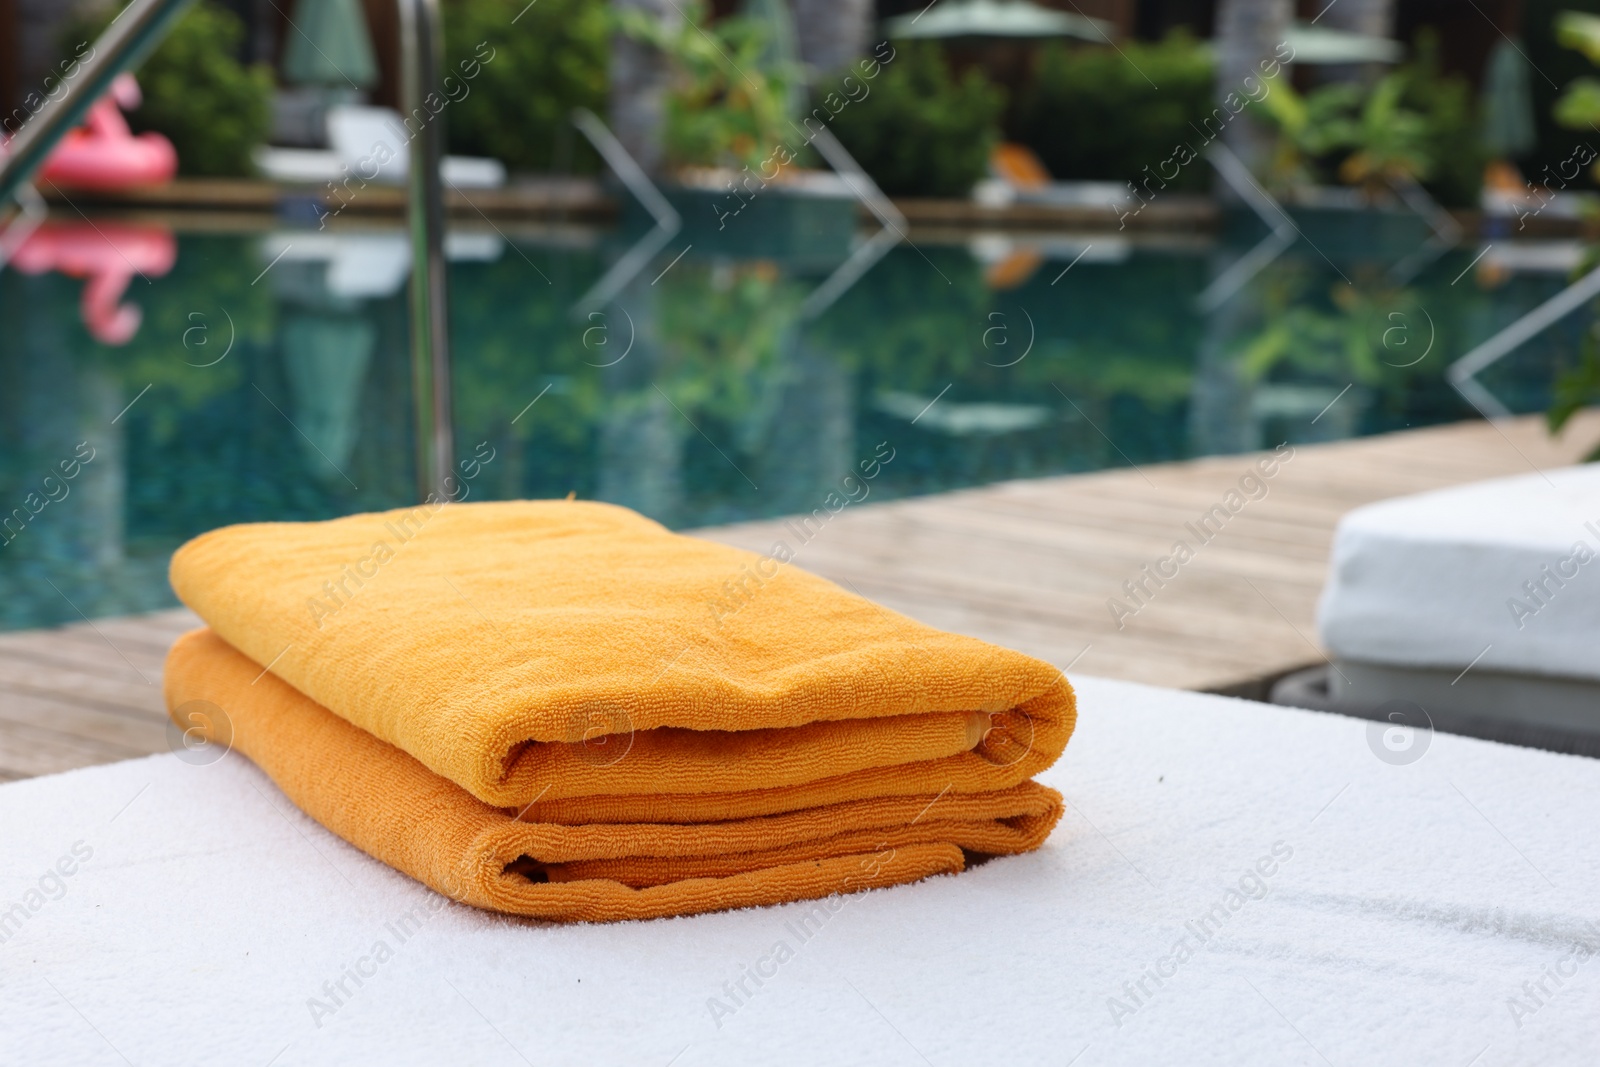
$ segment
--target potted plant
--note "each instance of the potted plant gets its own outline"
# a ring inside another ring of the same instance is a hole
[[[683,18],[667,24],[636,8],[617,13],[622,32],[657,47],[667,58],[672,72],[662,132],[668,196],[701,249],[745,254],[847,256],[855,225],[855,199],[848,186],[807,166],[814,158],[809,146],[830,115],[800,114],[804,88],[803,68],[793,57],[777,12],[733,15],[711,23],[704,0],[682,5]],[[840,80],[864,86],[880,64],[866,60]]]

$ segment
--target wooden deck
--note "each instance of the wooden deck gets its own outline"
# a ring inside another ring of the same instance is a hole
[[[1178,687],[1254,694],[1263,680],[1319,660],[1313,617],[1335,524],[1343,513],[1366,502],[1470,481],[1568,464],[1600,436],[1600,413],[1589,413],[1556,442],[1531,418],[1499,424],[1471,423],[1300,448],[1267,482],[1269,495],[1246,505],[1119,629],[1106,602],[1181,539],[1199,542],[1184,524],[1194,522],[1251,471],[1254,457],[1238,456],[995,485],[931,497],[848,506],[805,544],[780,520],[701,530],[709,538],[764,552],[780,539],[798,550],[795,563],[925,622],[1019,648],[1077,672]],[[198,620],[183,610],[0,635],[0,779],[15,779],[162,751],[167,744],[159,671],[168,645]]]

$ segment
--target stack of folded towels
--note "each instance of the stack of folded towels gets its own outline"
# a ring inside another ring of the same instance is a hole
[[[781,543],[767,557],[676,534],[624,508],[583,501],[427,505],[324,522],[223,527],[189,542],[174,557],[170,577],[179,596],[208,623],[173,646],[165,672],[168,707],[179,727],[242,751],[306,813],[358,848],[454,899],[495,911],[555,920],[637,919],[816,898],[961,871],[969,858],[1035,850],[1061,817],[1061,795],[1030,780],[1060,756],[1075,723],[1074,693],[1059,669],[1018,653],[920,625],[798,569]]]

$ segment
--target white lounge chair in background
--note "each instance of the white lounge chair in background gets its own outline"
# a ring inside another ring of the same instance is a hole
[[[329,149],[288,148],[277,146],[257,146],[253,158],[263,177],[290,184],[316,184],[343,180],[353,174],[362,180],[391,185],[404,184],[409,160],[409,136],[401,115],[390,108],[345,105],[329,108],[326,121]],[[441,164],[441,177],[447,188],[498,188],[506,183],[506,169],[498,160],[478,157],[445,156]]]
[[[1600,469],[1597,464],[1483,482],[1371,504],[1346,514],[1335,534],[1330,575],[1318,610],[1319,631],[1333,663],[1283,680],[1274,690],[1274,701],[1380,718],[1417,704],[1439,729],[1538,747],[1600,755]]]

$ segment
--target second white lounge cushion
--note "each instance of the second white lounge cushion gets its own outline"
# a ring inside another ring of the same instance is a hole
[[[1600,680],[1600,464],[1493,480],[1386,501],[1356,509],[1342,519],[1336,532],[1329,579],[1319,605],[1318,626],[1324,644],[1334,657],[1400,666],[1462,669],[1474,662],[1483,669]]]

